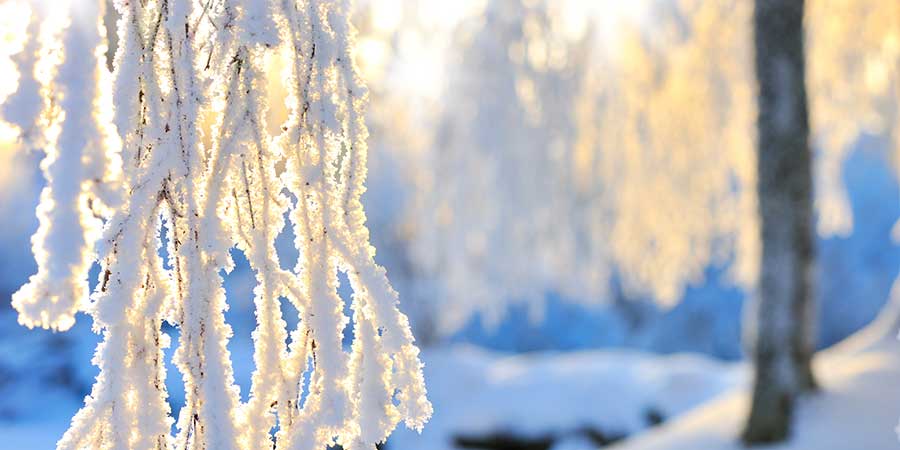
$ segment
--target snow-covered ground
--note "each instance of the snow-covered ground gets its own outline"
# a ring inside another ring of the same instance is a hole
[[[424,352],[429,396],[435,407],[435,415],[422,434],[402,429],[394,433],[389,442],[390,450],[438,450],[455,448],[454,438],[477,438],[504,433],[523,439],[551,439],[561,445],[577,445],[603,436],[607,439],[631,434],[648,428],[656,418],[666,419],[686,411],[728,389],[744,377],[736,366],[695,355],[660,356],[624,351],[594,351],[508,355],[494,353],[467,346]],[[47,416],[11,423],[0,422],[0,449],[50,449],[63,432],[76,406],[67,404],[51,410]]]
[[[549,445],[552,450],[595,450],[603,440],[629,436],[607,448],[618,450],[739,450],[744,447],[737,440],[748,409],[749,371],[745,363],[724,363],[693,355],[656,356],[632,352],[587,351],[557,354],[544,353],[503,356],[469,348],[426,354],[426,374],[436,414],[421,436],[399,430],[390,440],[390,450],[442,450],[456,448],[460,438],[472,441],[515,438],[519,444]],[[883,450],[900,448],[895,428],[900,417],[900,343],[894,338],[900,315],[890,309],[879,320],[846,341],[818,355],[815,364],[823,391],[800,401],[790,443],[764,448],[774,450]],[[652,426],[652,413],[665,421],[660,426]],[[900,308],[896,298],[891,307]]]
[[[792,436],[789,442],[764,448],[768,450],[884,450],[900,448],[900,442],[895,431],[900,412],[900,343],[892,339],[884,339],[876,344],[859,347],[844,345],[819,355],[815,364],[823,389],[820,393],[801,400],[796,414]],[[745,448],[736,441],[750,403],[747,388],[736,389],[670,422],[615,446],[610,450],[740,450]]]
[[[430,398],[435,408],[434,416],[421,435],[405,430],[398,430],[389,441],[390,450],[436,450],[453,449],[455,439],[482,440],[492,437],[507,436],[523,440],[548,440],[555,442],[599,441],[617,438],[644,430],[660,419],[666,420],[698,405],[739,383],[745,376],[739,367],[695,355],[658,356],[626,351],[587,351],[564,353],[543,353],[506,356],[468,347],[425,353],[425,372]]]
[[[436,413],[421,435],[399,428],[389,440],[389,450],[448,450],[458,448],[458,440],[479,441],[512,437],[522,443],[542,443],[552,450],[595,450],[601,441],[629,436],[608,449],[620,450],[741,450],[736,440],[747,409],[748,371],[743,363],[725,363],[693,354],[663,356],[627,351],[591,351],[506,355],[465,346],[423,352],[430,395]],[[772,450],[883,450],[900,448],[894,429],[900,415],[900,342],[882,338],[871,344],[861,339],[819,354],[816,365],[824,391],[800,402],[793,440]],[[0,450],[53,448],[78,405],[64,401],[25,421],[0,422]],[[661,418],[664,424],[652,426]]]

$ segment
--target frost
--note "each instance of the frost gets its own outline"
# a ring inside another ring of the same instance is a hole
[[[652,15],[652,32],[624,19],[617,21],[614,43],[601,40],[609,31],[602,27],[618,7],[600,5],[580,36],[570,37],[558,28],[565,2],[508,0],[489,3],[454,33],[452,66],[436,132],[423,157],[422,170],[434,177],[416,175],[416,211],[429,211],[412,215],[411,263],[433,279],[438,300],[455,308],[435,308],[433,319],[444,333],[456,331],[477,311],[489,326],[498,320],[511,302],[522,302],[538,313],[548,293],[576,301],[595,302],[614,297],[609,285],[619,284],[627,298],[651,298],[668,307],[678,302],[687,286],[702,279],[708,267],[730,265],[731,275],[744,286],[753,286],[758,268],[758,234],[755,187],[756,158],[753,144],[754,98],[748,27],[752,4],[727,0],[679,3]],[[719,23],[736,24],[723,30]]]
[[[194,2],[187,0],[118,1],[117,48],[111,83],[107,80],[101,1],[72,3],[49,12],[42,24],[35,71],[44,103],[41,126],[47,143],[44,169],[48,184],[38,211],[41,225],[33,241],[40,271],[13,299],[25,325],[67,329],[78,311],[90,312],[103,339],[93,360],[101,372],[58,449],[198,449],[323,448],[338,443],[349,449],[375,448],[402,421],[419,431],[431,415],[418,354],[406,317],[397,309],[398,299],[382,268],[375,263],[361,200],[366,174],[367,132],[364,121],[367,93],[352,62],[353,37],[347,2],[308,0]],[[249,402],[241,403],[227,346],[232,332],[223,315],[227,307],[221,275],[233,267],[229,251],[236,247],[246,254],[257,279],[254,366]],[[286,106],[290,114],[277,137],[268,133],[266,56],[288,55]],[[164,320],[180,328],[174,361],[185,382],[185,405],[175,420],[168,408],[163,353],[170,338],[160,330]],[[354,293],[352,299],[354,342],[348,354],[342,346],[342,331],[348,322],[337,290],[339,270],[348,274]],[[288,217],[300,257],[294,270],[282,270],[274,244]],[[289,332],[281,313],[281,298],[291,302],[300,314],[298,328]],[[102,266],[98,286],[88,298],[86,272],[94,261]],[[168,246],[163,253],[161,231]]]
[[[99,63],[105,51],[102,33],[98,21],[71,19],[69,14],[74,5],[48,11],[39,33],[40,46],[35,65],[35,76],[39,83],[43,106],[39,119],[46,155],[41,164],[47,182],[37,212],[40,226],[32,241],[39,272],[13,296],[12,304],[19,312],[19,320],[23,325],[66,330],[74,323],[74,313],[84,309],[87,295],[87,273],[93,260],[93,244],[99,235],[101,220],[118,201],[119,162],[115,150],[119,145],[117,136],[108,123],[111,105],[100,87],[106,83],[106,72]],[[87,17],[97,17],[98,9],[89,4],[83,8]]]

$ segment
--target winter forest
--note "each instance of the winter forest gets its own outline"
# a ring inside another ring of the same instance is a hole
[[[0,0],[0,449],[125,450],[740,450],[887,450],[900,444],[900,2],[884,0]]]

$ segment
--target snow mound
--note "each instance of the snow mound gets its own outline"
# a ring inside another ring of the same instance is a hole
[[[792,437],[789,442],[760,448],[768,450],[870,450],[893,449],[900,447],[895,430],[900,411],[900,344],[892,340],[859,352],[833,351],[822,354],[815,363],[824,391],[800,400],[795,419]],[[739,388],[671,422],[610,448],[614,450],[744,450],[743,446],[737,441],[749,404],[749,395],[745,388]]]
[[[694,355],[677,355],[662,357],[627,351],[586,351],[582,352],[526,354],[507,356],[467,347],[423,352],[426,379],[435,414],[421,435],[399,430],[388,440],[390,450],[440,450],[456,448],[461,439],[501,439],[550,440],[564,448],[589,439],[599,443],[630,435],[684,412],[733,387],[745,375],[733,365]]]

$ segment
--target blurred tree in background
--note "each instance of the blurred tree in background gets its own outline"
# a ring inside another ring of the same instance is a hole
[[[761,230],[762,259],[757,299],[751,303],[746,325],[755,376],[751,412],[743,440],[751,444],[782,441],[788,436],[795,397],[816,388],[811,365],[815,347],[813,329],[815,319],[814,288],[813,190],[811,149],[809,143],[809,124],[805,78],[804,31],[804,0],[756,0],[754,12],[755,70],[758,82],[757,146],[758,150],[758,190]]]

